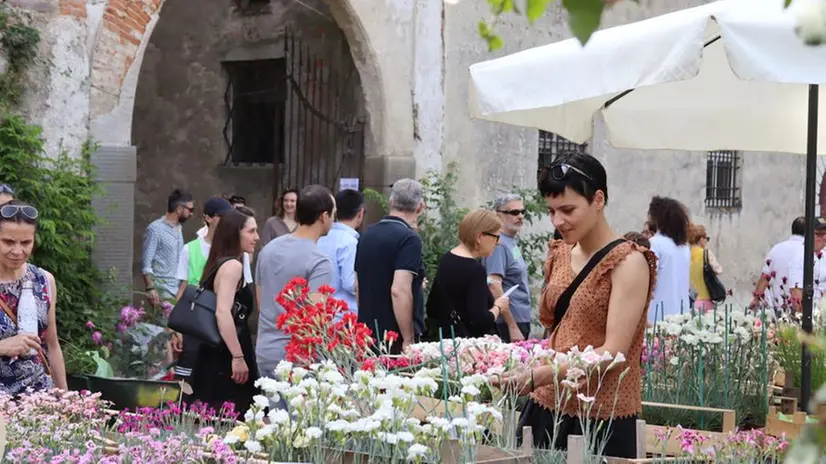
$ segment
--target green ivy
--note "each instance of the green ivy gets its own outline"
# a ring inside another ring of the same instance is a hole
[[[18,103],[23,93],[25,82],[25,68],[35,61],[40,40],[39,30],[21,23],[17,17],[6,7],[0,5],[0,50],[7,60],[7,70],[0,75],[0,110],[7,111],[14,105]]]

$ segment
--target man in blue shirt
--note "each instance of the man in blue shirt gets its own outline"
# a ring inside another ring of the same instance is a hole
[[[518,285],[517,289],[510,295],[510,310],[518,326],[518,331],[511,330],[501,319],[497,322],[500,337],[506,342],[519,341],[530,337],[532,312],[532,304],[529,284],[528,267],[521,253],[518,242],[518,235],[524,225],[525,209],[522,198],[515,194],[508,194],[497,199],[493,206],[503,223],[503,227],[499,242],[492,255],[482,261],[488,273],[489,287],[494,298],[498,298],[511,288]]]
[[[333,265],[333,275],[332,279],[335,290],[334,298],[345,301],[352,312],[358,314],[355,286],[356,275],[354,267],[359,235],[357,230],[362,225],[364,213],[364,198],[361,192],[347,189],[338,193],[335,199],[337,208],[337,220],[328,234],[319,239],[318,246],[331,260]]]

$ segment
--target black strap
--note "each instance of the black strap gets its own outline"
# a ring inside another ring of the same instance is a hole
[[[199,289],[205,289],[210,286],[210,290],[214,289],[214,280],[216,276],[219,269],[227,262],[231,260],[237,260],[242,261],[236,257],[227,257],[229,258],[224,258],[212,269],[207,277],[202,279],[199,286]]]
[[[555,309],[553,326],[551,329],[551,334],[555,331],[568,309],[572,297],[580,285],[588,276],[596,266],[604,259],[607,254],[617,246],[625,242],[625,239],[618,239],[605,246],[592,256],[573,281],[560,296],[556,304]]]

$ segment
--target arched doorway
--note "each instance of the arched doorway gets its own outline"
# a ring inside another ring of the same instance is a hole
[[[210,195],[224,192],[245,195],[262,219],[268,215],[274,190],[301,182],[335,184],[337,177],[358,176],[351,162],[341,162],[340,156],[358,154],[357,165],[366,157],[368,171],[360,184],[382,188],[394,178],[412,174],[412,114],[408,75],[403,66],[394,65],[385,54],[397,40],[391,23],[378,17],[387,7],[372,0],[321,1],[247,0],[240,2],[189,2],[185,0],[136,0],[107,3],[94,52],[90,96],[90,133],[103,145],[96,157],[99,164],[114,166],[100,176],[109,191],[99,208],[105,221],[98,245],[98,264],[106,268],[137,269],[144,226],[164,212],[166,195],[175,187],[189,189],[199,202]],[[261,87],[266,81],[294,81],[293,89],[269,89],[269,99],[294,110],[293,116],[279,113],[271,119],[255,116],[272,114],[266,108],[272,101],[247,102],[244,115],[239,117],[238,96],[268,90]],[[289,144],[292,148],[275,149],[270,167],[262,151]],[[266,132],[262,126],[271,126],[275,141],[255,136]],[[186,238],[192,237],[199,224],[186,224]],[[310,153],[301,164],[288,158]],[[339,162],[320,156],[332,150]],[[358,118],[367,123],[364,132],[356,128]],[[120,272],[118,281],[127,283],[132,280]],[[289,26],[296,37],[284,41]],[[368,19],[356,16],[367,7]],[[404,54],[396,53],[395,60],[405,62]],[[339,139],[344,148],[329,145]],[[393,98],[384,97],[391,90]]]

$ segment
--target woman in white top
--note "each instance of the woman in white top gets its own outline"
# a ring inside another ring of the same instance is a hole
[[[657,278],[653,297],[649,307],[648,316],[649,323],[659,322],[667,315],[679,314],[690,309],[690,279],[689,275],[690,263],[690,249],[687,243],[690,221],[686,206],[673,198],[654,196],[651,201],[648,213],[650,225],[655,233],[650,239],[651,249],[657,256]]]

